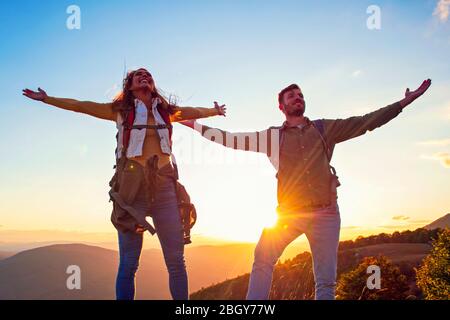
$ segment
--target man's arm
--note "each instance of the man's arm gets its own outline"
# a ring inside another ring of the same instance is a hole
[[[51,97],[47,95],[45,91],[39,88],[37,92],[27,89],[23,90],[23,95],[34,100],[41,101],[47,104],[55,106],[59,108],[72,111],[87,114],[99,118],[107,120],[116,121],[117,113],[113,111],[112,107],[112,103],[99,103],[88,101],[80,101],[73,99]]]
[[[414,91],[406,90],[405,97],[401,100],[385,107],[362,116],[351,117],[346,119],[328,120],[324,120],[325,133],[327,138],[333,143],[339,143],[364,134],[368,131],[371,131],[387,123],[401,113],[403,109],[423,94],[424,94],[431,84],[431,80],[429,79],[424,81],[418,89]]]
[[[324,119],[325,136],[331,143],[336,144],[362,135],[369,131],[371,131],[385,124],[396,117],[402,110],[402,108],[399,102],[393,104],[362,116],[356,116],[345,119],[336,119],[334,120]]]

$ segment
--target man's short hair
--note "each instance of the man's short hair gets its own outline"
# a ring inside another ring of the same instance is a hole
[[[278,99],[279,105],[282,105],[283,103],[283,97],[286,92],[296,89],[300,89],[300,87],[296,84],[292,84],[288,86],[280,91],[278,95]]]

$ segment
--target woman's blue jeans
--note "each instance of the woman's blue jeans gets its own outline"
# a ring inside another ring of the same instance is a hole
[[[171,295],[174,300],[188,300],[188,282],[184,256],[184,236],[175,188],[175,181],[168,177],[158,189],[155,195],[155,201],[150,205],[147,200],[144,186],[139,192],[133,205],[144,213],[150,212],[162,249],[169,276],[169,284]],[[116,283],[116,298],[119,300],[130,300],[134,299],[135,293],[135,275],[139,265],[139,261],[142,249],[143,239],[143,235],[132,231],[126,232],[118,231],[120,260]]]

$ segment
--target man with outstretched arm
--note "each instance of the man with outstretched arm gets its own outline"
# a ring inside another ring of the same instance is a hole
[[[278,189],[277,193],[278,203],[278,220],[275,227],[264,229],[255,250],[254,260],[246,299],[253,300],[268,299],[270,291],[274,266],[288,244],[304,233],[307,237],[311,249],[315,282],[315,300],[330,300],[335,299],[337,256],[341,220],[337,200],[337,188],[340,184],[336,172],[330,163],[334,147],[338,143],[360,136],[385,124],[400,114],[404,108],[427,91],[431,84],[431,80],[427,78],[415,92],[407,89],[403,99],[366,115],[334,120],[324,119],[312,121],[305,116],[305,101],[301,88],[295,84],[286,87],[278,95],[279,108],[284,113],[286,120],[282,126],[269,128],[258,132],[231,133],[199,124],[193,120],[182,123],[201,133],[203,137],[233,149],[265,153],[277,170]]]

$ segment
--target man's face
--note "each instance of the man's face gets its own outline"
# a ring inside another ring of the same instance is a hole
[[[302,89],[294,89],[284,93],[283,100],[284,102],[282,106],[282,110],[286,115],[293,116],[301,116],[304,114],[305,110],[305,102],[303,94],[301,90]]]

